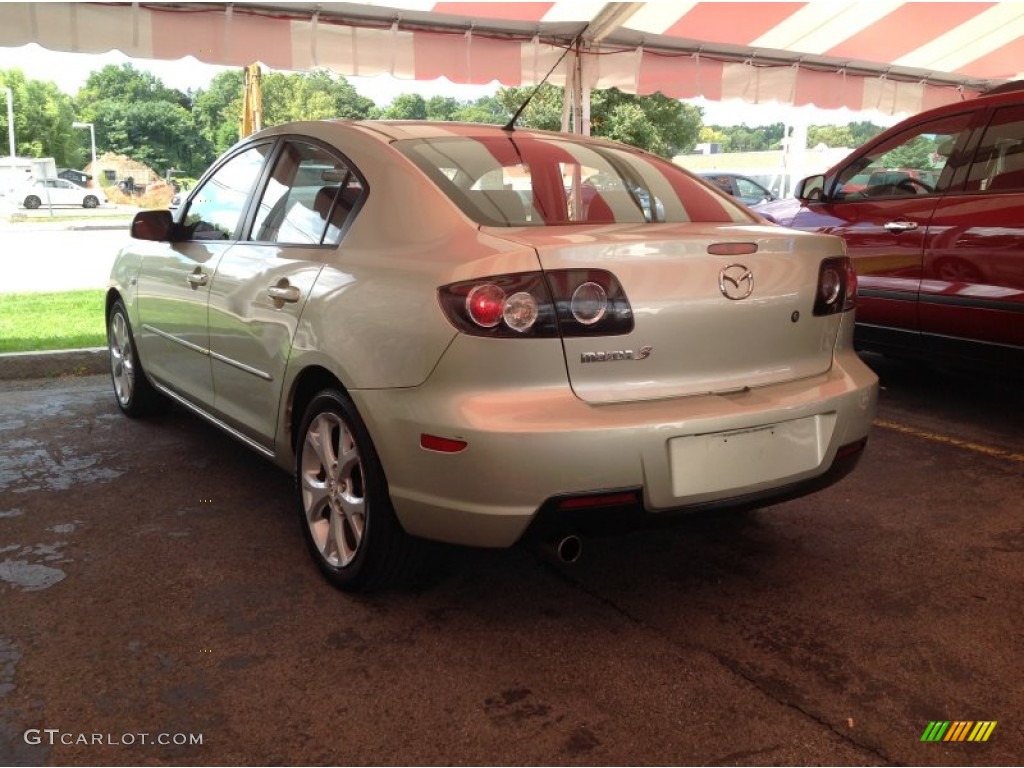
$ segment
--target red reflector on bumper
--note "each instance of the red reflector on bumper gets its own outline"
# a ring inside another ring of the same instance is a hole
[[[447,453],[457,453],[463,450],[467,447],[468,443],[464,441],[447,438],[426,434],[421,434],[420,443],[422,448],[433,451]]]
[[[627,505],[637,503],[638,497],[637,492],[622,492],[618,493],[569,498],[559,501],[558,509],[577,509],[594,507]]]
[[[842,459],[857,454],[865,448],[867,442],[867,438],[863,438],[857,441],[840,447],[837,451],[836,460]]]

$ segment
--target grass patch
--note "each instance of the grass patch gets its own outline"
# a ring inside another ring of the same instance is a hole
[[[104,307],[104,289],[44,293],[14,293],[0,294],[0,353],[69,349],[106,346]]]

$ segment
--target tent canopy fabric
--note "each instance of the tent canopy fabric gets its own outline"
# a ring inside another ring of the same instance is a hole
[[[813,0],[809,2],[595,2],[591,0],[561,0],[557,2],[438,2],[395,0],[386,4],[324,3],[0,3],[0,46],[18,46],[33,42],[56,51],[102,52],[115,49],[135,58],[179,59],[189,55],[208,63],[243,67],[257,61],[273,69],[302,70],[324,67],[343,75],[386,75],[428,81],[443,76],[456,83],[527,86],[539,83],[571,44],[578,43],[582,83],[589,88],[616,87],[639,95],[659,92],[674,98],[728,99],[896,113],[917,111],[960,99],[1022,75],[1024,56],[1024,2],[891,2],[887,0]],[[549,82],[564,86],[569,69],[556,70]]]

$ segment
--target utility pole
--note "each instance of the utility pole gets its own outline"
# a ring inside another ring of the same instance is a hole
[[[9,160],[11,168],[11,182],[13,185],[16,170],[15,163],[15,132],[13,116],[13,90],[9,87],[4,88],[6,93],[7,101],[7,112],[10,155]]]
[[[96,176],[97,172],[96,157],[96,150],[94,124],[92,123],[80,122],[76,121],[72,123],[74,128],[88,128],[90,132],[92,166],[91,164],[93,180],[94,179],[96,188],[99,188],[99,181]]]

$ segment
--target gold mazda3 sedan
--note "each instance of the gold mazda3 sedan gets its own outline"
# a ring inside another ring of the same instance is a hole
[[[233,147],[208,171],[176,211],[144,211],[132,222],[133,243],[119,254],[110,277],[106,311],[113,385],[120,409],[129,416],[143,416],[173,401],[207,419],[296,476],[297,507],[305,538],[322,573],[342,590],[366,590],[406,577],[418,563],[424,539],[499,548],[536,535],[560,540],[564,557],[574,557],[575,532],[600,519],[640,522],[663,519],[677,510],[756,505],[809,493],[841,478],[858,461],[876,405],[877,379],[851,349],[857,280],[840,238],[779,228],[659,157],[613,142],[540,131],[452,123],[319,121],[287,124],[262,131]]]

